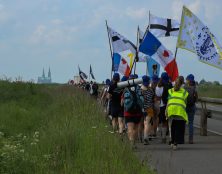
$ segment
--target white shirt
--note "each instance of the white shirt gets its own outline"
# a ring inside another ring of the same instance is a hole
[[[159,87],[157,86],[155,90],[156,96],[158,97],[162,97],[163,91],[163,87]],[[160,107],[166,106],[165,105],[162,100],[161,98]]]

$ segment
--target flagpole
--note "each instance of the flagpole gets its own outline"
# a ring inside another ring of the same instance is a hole
[[[147,56],[146,63],[146,74],[148,77],[148,58]],[[149,21],[147,29],[149,32],[150,24],[150,9],[149,11]],[[146,30],[146,32],[147,32],[147,31]]]
[[[90,69],[89,71],[89,83],[90,81]],[[90,66],[91,68],[91,63]]]
[[[173,70],[171,76],[172,78],[173,76],[176,62],[176,58],[178,49],[178,47],[176,47],[175,54],[174,56],[175,62],[173,66]],[[171,80],[172,80],[172,79],[171,78]]]
[[[139,45],[139,26],[138,24],[137,33],[137,43],[136,48],[137,46],[136,53],[136,57],[134,59],[135,65],[134,70],[134,74],[136,74],[136,64],[135,59],[138,59]],[[132,68],[133,68],[133,67],[132,66]]]
[[[112,63],[111,70],[111,78],[112,80],[113,68],[113,54],[111,44],[110,34],[109,33],[107,20],[104,22],[106,22],[107,34],[108,34],[109,44],[110,51]]]

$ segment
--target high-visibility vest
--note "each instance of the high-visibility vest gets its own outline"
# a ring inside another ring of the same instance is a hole
[[[168,99],[167,108],[167,115],[169,118],[173,116],[178,116],[185,120],[187,123],[188,121],[188,117],[186,111],[186,100],[188,96],[188,92],[185,89],[181,88],[177,91],[174,91],[174,88],[168,90],[169,95]]]

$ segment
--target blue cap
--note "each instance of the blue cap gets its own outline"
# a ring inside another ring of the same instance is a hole
[[[130,74],[129,79],[134,79],[136,77],[132,74]]]
[[[123,76],[121,80],[122,81],[127,81],[128,79],[128,77],[127,76]]]
[[[144,86],[148,86],[150,82],[150,77],[149,77],[145,75],[142,77],[143,83]]]
[[[164,71],[161,75],[162,81],[164,83],[168,83],[169,81],[169,77],[167,73],[165,72]]]
[[[119,73],[114,73],[113,78],[113,80],[118,81],[120,80],[120,76]]]
[[[153,75],[152,80],[152,82],[157,83],[159,81],[159,77],[157,75]]]
[[[106,79],[105,83],[107,84],[105,85],[109,85],[110,83],[110,79]]]
[[[138,77],[138,75],[136,74],[134,74],[134,79],[137,79]]]
[[[194,79],[194,75],[193,74],[189,74],[186,78],[186,80],[192,81],[193,83]]]

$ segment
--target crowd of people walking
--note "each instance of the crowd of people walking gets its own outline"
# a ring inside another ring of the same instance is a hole
[[[195,104],[198,98],[194,76],[190,73],[187,77],[185,82],[183,76],[179,76],[174,83],[171,82],[167,73],[163,72],[160,78],[155,75],[151,78],[145,75],[142,78],[142,84],[135,84],[124,87],[118,87],[117,83],[138,78],[137,74],[133,74],[128,77],[124,76],[120,79],[120,75],[118,73],[114,73],[112,80],[107,79],[98,97],[101,103],[105,108],[106,116],[111,119],[112,129],[111,133],[118,133],[122,136],[126,132],[130,143],[133,149],[137,148],[136,145],[136,141],[139,141],[145,145],[149,145],[151,140],[157,138],[161,138],[161,143],[169,143],[175,151],[179,144],[185,144],[185,132],[186,124],[188,124],[189,134],[188,142],[193,145],[193,123],[196,107],[195,109]],[[85,89],[89,91],[94,88],[92,84],[88,89],[86,84]],[[98,84],[96,90],[96,97],[98,94]]]

